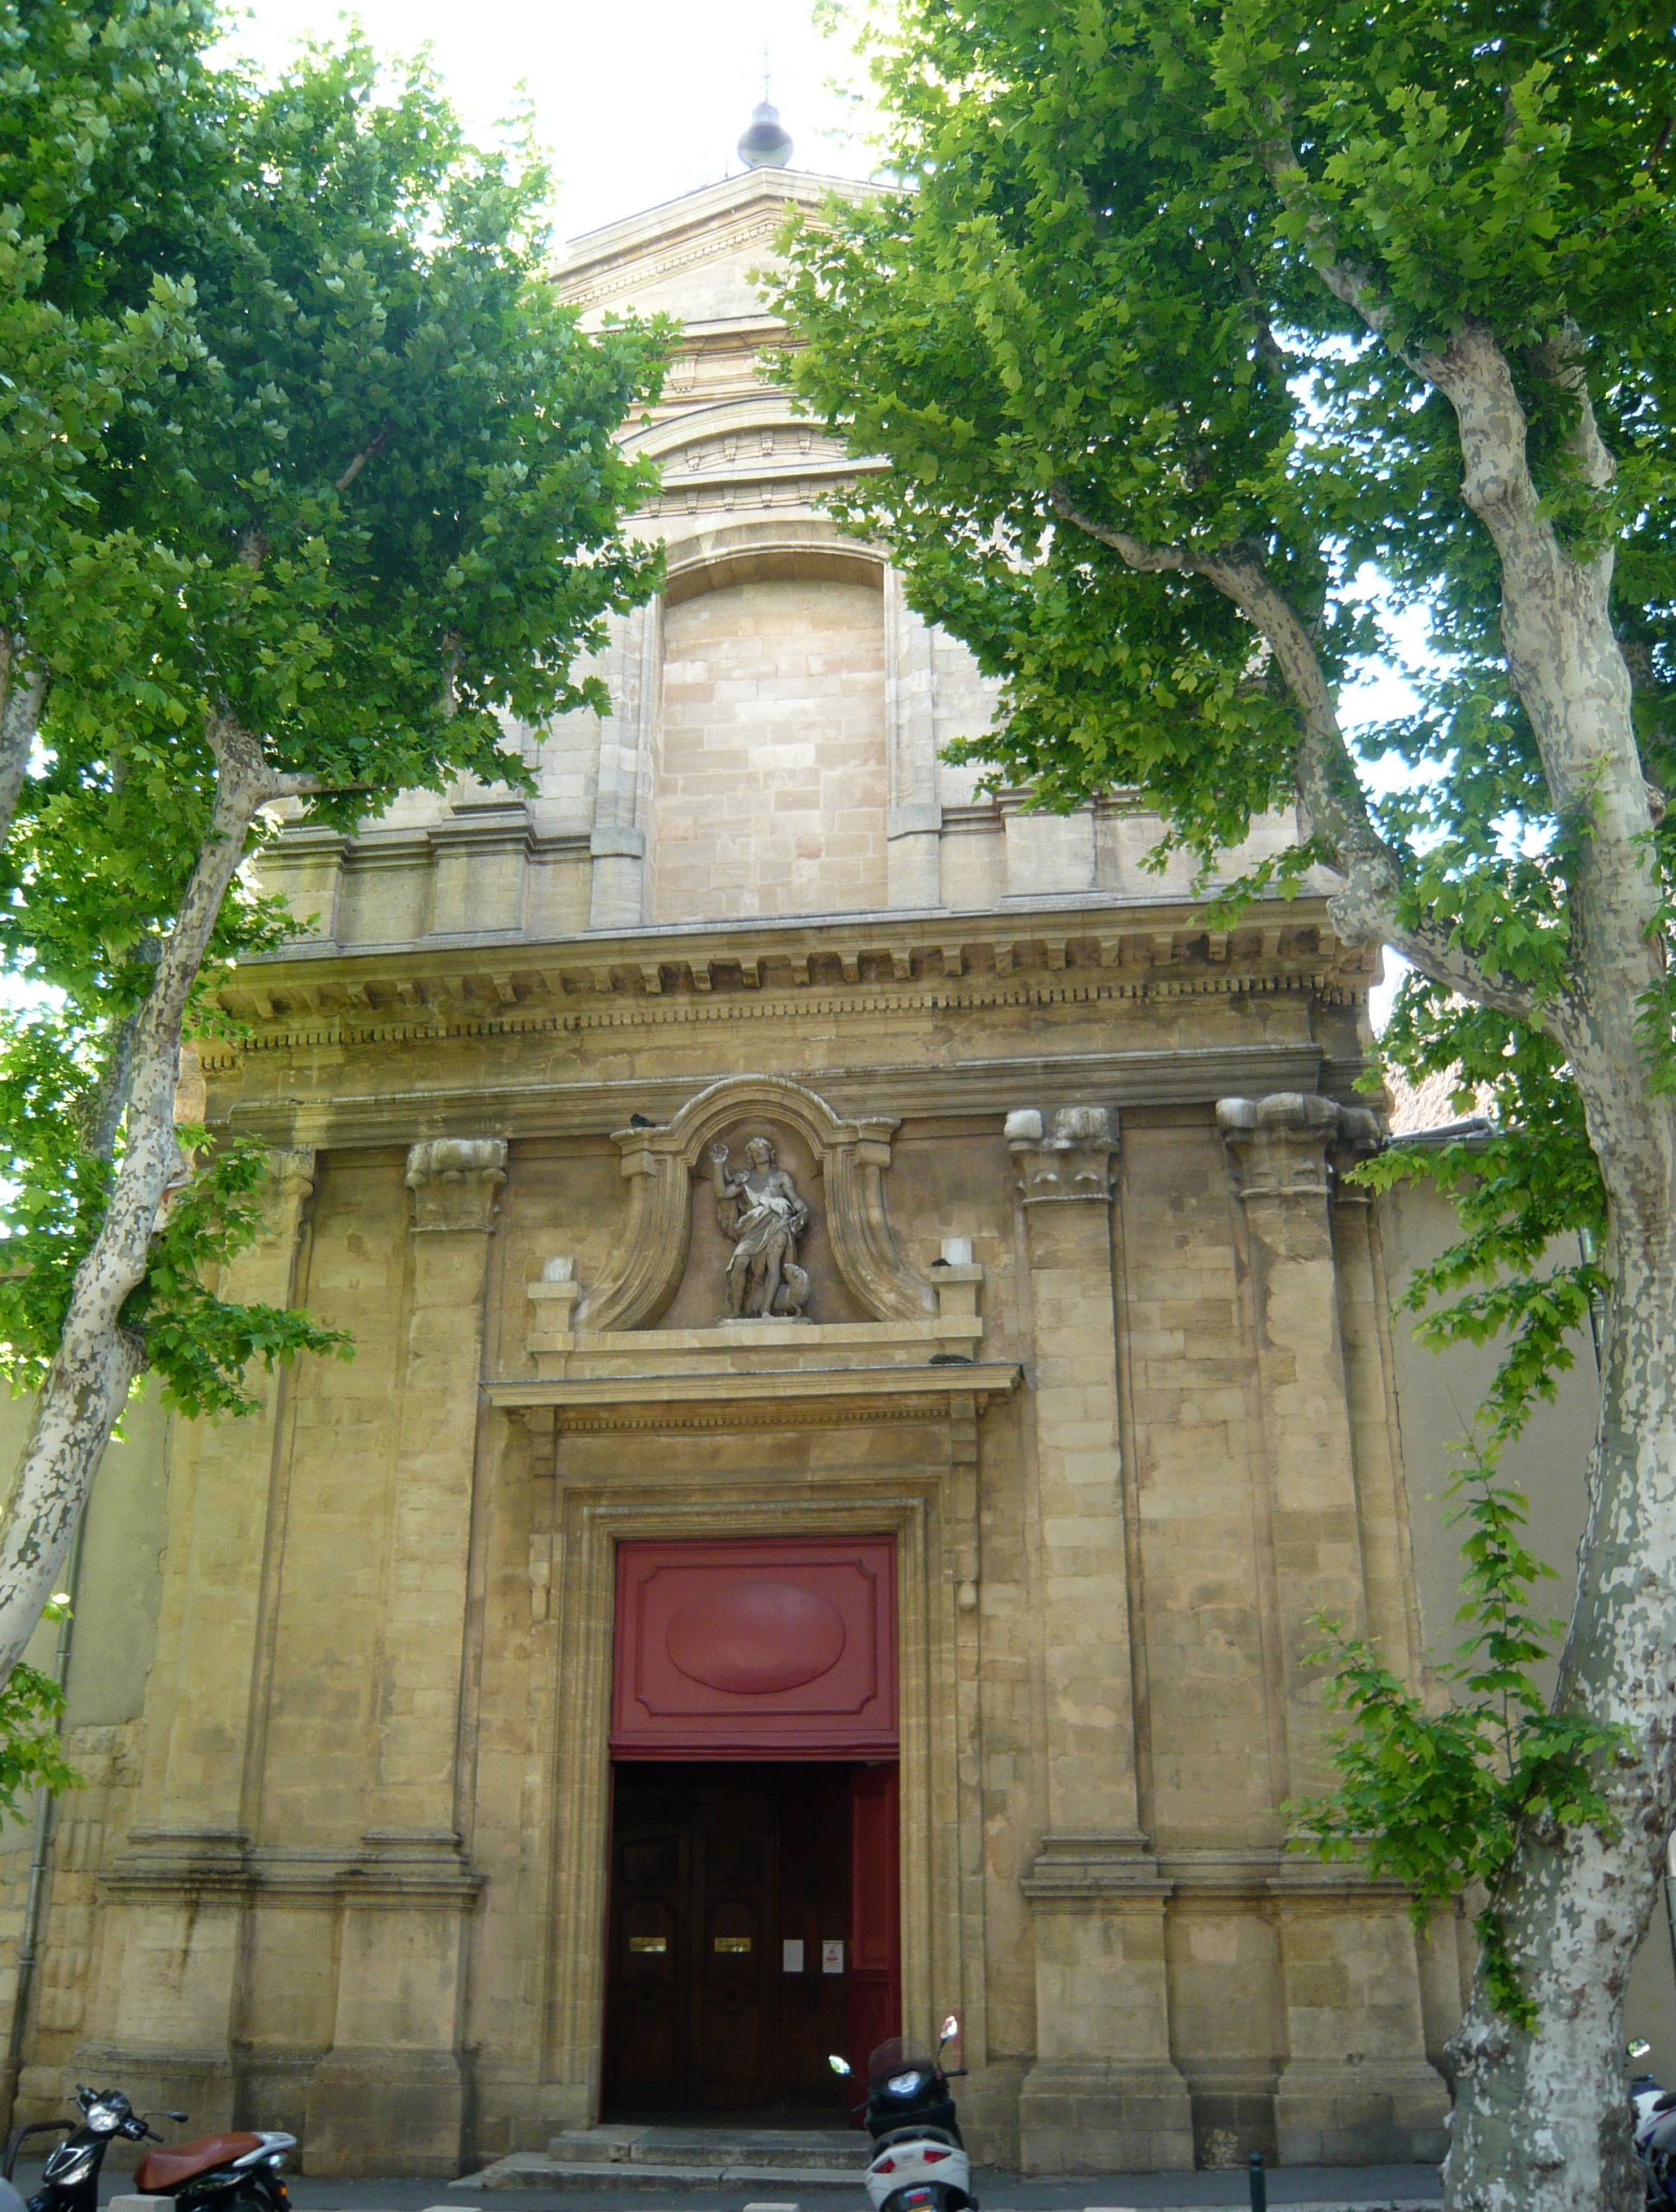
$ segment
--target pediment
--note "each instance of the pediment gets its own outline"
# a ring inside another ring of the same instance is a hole
[[[575,240],[555,276],[562,296],[593,318],[604,311],[664,312],[692,325],[764,315],[762,300],[750,273],[771,258],[776,238],[794,208],[816,209],[834,191],[860,196],[875,188],[788,169],[767,169],[726,180]]]

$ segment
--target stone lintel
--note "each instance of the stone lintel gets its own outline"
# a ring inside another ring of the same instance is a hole
[[[1227,1096],[1216,1103],[1216,1118],[1233,1163],[1238,1192],[1242,1199],[1278,1198],[1325,1198],[1332,1194],[1336,1175],[1332,1154],[1349,1151],[1361,1155],[1376,1147],[1379,1138],[1377,1117],[1368,1109],[1346,1107],[1335,1099],[1317,1094],[1282,1091],[1259,1097]]]
[[[1118,1139],[1108,1108],[1090,1104],[1062,1106],[1054,1114],[1050,1134],[1039,1109],[1016,1109],[1006,1116],[1005,1136],[1019,1172],[1019,1187],[1025,1205],[1084,1201],[1110,1203],[1113,1170]]]
[[[947,1420],[964,1401],[976,1406],[1011,1394],[1021,1378],[1017,1363],[960,1360],[947,1365],[802,1369],[751,1373],[647,1374],[492,1382],[483,1395],[498,1410],[521,1417],[548,1411],[562,1425],[572,1417],[605,1427],[759,1426],[779,1418],[801,1424],[813,1419],[823,1424],[907,1418]]]
[[[502,1138],[450,1137],[425,1141],[409,1147],[404,1182],[413,1196],[414,1233],[465,1232],[490,1233],[494,1228],[498,1191],[506,1179],[507,1142]]]
[[[532,1312],[530,1346],[539,1379],[681,1375],[701,1364],[734,1376],[752,1370],[801,1376],[828,1371],[814,1363],[868,1352],[879,1361],[914,1367],[970,1360],[983,1336],[983,1321],[974,1313],[941,1313],[913,1321],[822,1324],[772,1317],[704,1327],[588,1331],[564,1327],[575,1311],[575,1286],[537,1281],[527,1292]]]

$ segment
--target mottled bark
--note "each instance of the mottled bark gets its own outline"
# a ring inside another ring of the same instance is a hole
[[[30,1429],[0,1503],[0,1681],[18,1659],[54,1586],[103,1451],[143,1362],[143,1344],[121,1321],[123,1306],[145,1274],[153,1236],[169,1194],[187,1173],[175,1136],[174,1106],[186,1008],[257,810],[292,785],[269,769],[255,741],[230,725],[217,722],[206,733],[219,772],[211,824],[131,1039],[122,1157],[105,1217],[74,1279],[58,1350],[35,1402]]]
[[[1610,1286],[1603,1346],[1602,1397],[1577,1592],[1555,1698],[1558,1708],[1622,1727],[1626,1747],[1603,1777],[1617,1833],[1521,1834],[1502,1896],[1516,1962],[1540,2012],[1531,2033],[1511,2031],[1476,1993],[1455,2045],[1458,2116],[1444,2180],[1452,2212],[1568,2212],[1581,2205],[1631,2212],[1643,2196],[1628,2143],[1622,2050],[1622,1992],[1654,1908],[1676,1778],[1671,1750],[1676,1714],[1676,1110],[1650,1089],[1638,1017],[1645,995],[1661,980],[1660,891],[1651,861],[1649,800],[1630,715],[1631,681],[1609,621],[1612,548],[1574,560],[1545,515],[1527,465],[1525,416],[1506,360],[1489,332],[1473,327],[1424,366],[1457,411],[1464,462],[1463,496],[1490,532],[1501,562],[1503,632],[1511,677],[1533,726],[1556,812],[1579,833],[1571,880],[1569,983],[1553,1014],[1577,1081],[1609,1205],[1602,1263]],[[1611,474],[1581,377],[1560,347],[1550,366],[1577,406],[1572,451],[1586,479],[1603,488]]]
[[[1627,2131],[1622,2005],[1630,1968],[1657,1901],[1672,1789],[1672,1714],[1676,1712],[1676,1607],[1670,1563],[1676,1559],[1676,1359],[1672,1359],[1672,1315],[1676,1313],[1676,1248],[1654,1256],[1641,1243],[1602,1255],[1615,1287],[1603,1344],[1602,1405],[1591,1471],[1590,1507],[1559,1696],[1564,1708],[1624,1726],[1632,1750],[1608,1768],[1603,1786],[1620,1827],[1612,1838],[1588,1827],[1559,1834],[1527,1830],[1499,1899],[1526,1986],[1540,2009],[1537,2028],[1525,2034],[1494,2013],[1478,1989],[1451,2046],[1457,2109],[1445,2177],[1445,2202],[1457,2212],[1631,2212],[1643,2199]]]
[[[8,838],[33,748],[48,686],[47,673],[30,662],[16,632],[0,626],[0,846]]]

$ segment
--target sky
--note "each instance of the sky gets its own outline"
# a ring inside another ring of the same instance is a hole
[[[233,40],[264,68],[279,68],[303,40],[333,40],[346,20],[357,20],[378,51],[399,56],[428,46],[448,93],[473,132],[487,136],[527,91],[555,176],[555,224],[561,240],[642,211],[740,169],[735,144],[761,94],[766,46],[774,99],[794,143],[792,166],[826,174],[867,177],[874,165],[857,131],[858,107],[834,83],[860,79],[842,41],[823,37],[814,25],[809,0],[364,0],[346,10],[340,0],[255,0]]]

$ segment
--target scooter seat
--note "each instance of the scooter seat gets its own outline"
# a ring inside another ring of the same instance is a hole
[[[150,2150],[141,2161],[134,2176],[136,2190],[143,2194],[171,2194],[205,2172],[261,2149],[263,2138],[255,2133],[230,2133],[209,2136],[187,2144]]]
[[[948,2144],[952,2149],[961,2150],[965,2147],[958,2133],[945,2127],[911,2124],[897,2127],[873,2139],[873,2151],[875,2155],[890,2146],[914,2140],[921,2140]]]

